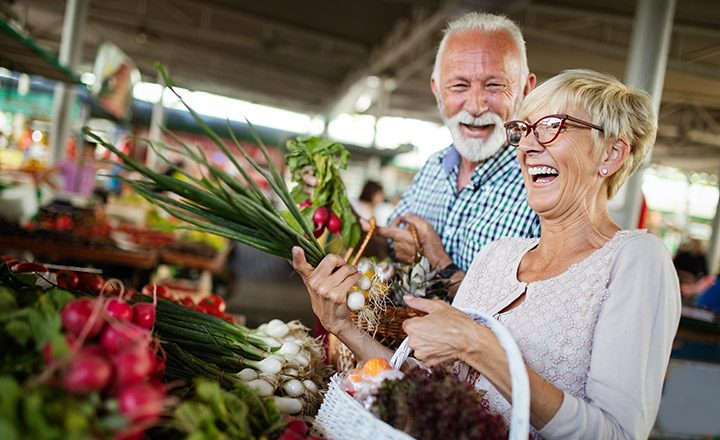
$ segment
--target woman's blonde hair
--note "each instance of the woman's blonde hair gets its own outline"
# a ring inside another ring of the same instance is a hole
[[[644,157],[652,148],[656,136],[657,124],[652,100],[646,92],[625,85],[613,76],[586,69],[574,69],[565,71],[549,79],[528,94],[521,107],[519,116],[524,119],[531,114],[535,114],[542,109],[549,113],[571,113],[584,110],[590,117],[589,121],[603,127],[603,132],[592,130],[593,147],[599,151],[619,138],[625,140],[630,147],[628,156],[620,169],[608,178],[608,199],[615,195],[625,181],[641,164]]]

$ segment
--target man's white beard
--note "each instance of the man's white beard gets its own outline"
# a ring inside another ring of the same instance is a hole
[[[467,110],[462,110],[450,118],[446,117],[441,109],[440,113],[444,123],[450,131],[454,144],[460,155],[470,162],[480,162],[496,154],[506,141],[506,136],[502,118],[495,113],[488,111],[477,117],[473,117]],[[480,126],[494,124],[494,129],[490,136],[486,139],[474,138],[466,138],[463,134],[460,125],[461,124]]]

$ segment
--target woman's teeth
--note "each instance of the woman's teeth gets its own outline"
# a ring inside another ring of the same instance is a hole
[[[545,166],[538,166],[534,167],[529,167],[527,172],[531,175],[551,174],[555,175],[559,174],[558,171],[553,168],[552,168]]]
[[[532,167],[528,167],[528,173],[532,178],[533,182],[549,182],[555,179],[555,176],[559,175],[558,171],[553,168],[545,166],[536,166]]]

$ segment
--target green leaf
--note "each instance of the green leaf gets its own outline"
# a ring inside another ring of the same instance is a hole
[[[14,291],[4,286],[0,286],[0,313],[2,313],[14,310],[17,308],[17,300],[16,302]]]
[[[30,341],[32,334],[30,326],[26,321],[20,320],[13,320],[5,324],[4,331],[21,347],[26,345]]]
[[[52,288],[45,292],[52,301],[55,307],[55,310],[59,311],[63,309],[67,304],[75,299],[75,295],[68,291],[60,288]]]

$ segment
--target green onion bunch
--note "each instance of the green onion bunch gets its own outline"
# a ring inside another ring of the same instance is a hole
[[[264,144],[248,120],[254,138],[268,164],[269,169],[263,168],[245,152],[228,122],[228,132],[236,148],[252,167],[268,181],[269,185],[285,206],[289,215],[283,217],[262,192],[225,143],[185,101],[175,90],[170,79],[162,67],[157,67],[168,88],[175,94],[191,114],[203,131],[221,150],[241,175],[245,182],[240,181],[222,169],[211,164],[202,151],[194,151],[169,131],[164,131],[179,147],[163,146],[168,150],[181,155],[189,161],[199,165],[207,171],[200,179],[194,177],[169,160],[154,144],[148,143],[160,158],[180,174],[182,178],[173,177],[157,172],[137,161],[102,139],[86,127],[82,131],[122,159],[120,166],[129,171],[135,171],[141,175],[141,179],[129,179],[118,177],[135,192],[173,216],[188,223],[188,229],[206,232],[235,240],[265,252],[288,259],[292,259],[291,248],[297,245],[304,249],[308,262],[316,267],[326,253],[313,235],[313,231],[298,209],[279,171],[272,161]],[[173,193],[181,198],[171,197],[162,192]]]

